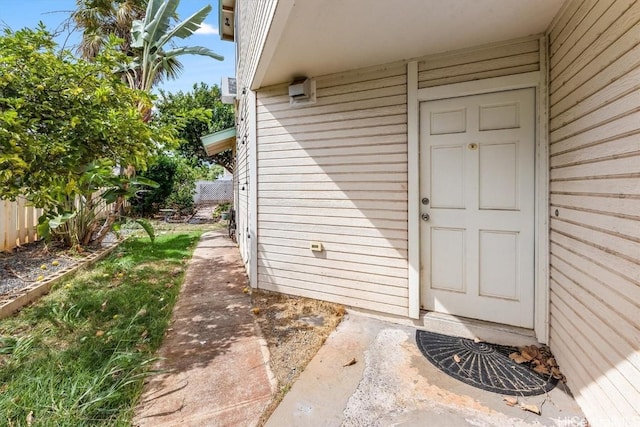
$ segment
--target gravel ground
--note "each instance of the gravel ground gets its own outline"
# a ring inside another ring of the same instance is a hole
[[[96,250],[91,248],[82,253],[64,248],[59,244],[55,242],[47,244],[43,240],[21,246],[9,252],[0,252],[0,297],[8,295],[41,281],[45,280],[58,272],[75,266],[81,263],[84,258]],[[111,246],[117,241],[116,236],[110,233],[104,238],[101,249]]]
[[[43,280],[59,271],[73,266],[79,263],[82,257],[54,244],[49,244],[39,241],[19,247],[8,253],[0,253],[0,296],[26,287]]]

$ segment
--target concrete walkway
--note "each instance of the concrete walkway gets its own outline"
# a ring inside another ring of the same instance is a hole
[[[567,389],[561,384],[546,395],[518,399],[519,403],[536,405],[543,414],[538,415],[505,404],[501,395],[477,389],[452,378],[435,368],[420,352],[415,343],[416,326],[403,325],[351,311],[311,361],[267,422],[266,427],[363,426],[554,426],[583,426],[583,415]],[[157,366],[166,372],[153,376],[146,385],[133,423],[137,426],[254,426],[276,390],[268,365],[268,350],[257,332],[251,312],[250,297],[242,292],[247,282],[244,268],[235,245],[222,232],[204,234],[188,267],[179,300],[174,309],[172,324],[160,350],[161,363]],[[492,342],[486,332],[476,332],[477,336]]]
[[[268,351],[254,324],[250,298],[243,290],[247,283],[244,267],[235,245],[221,232],[210,232],[203,235],[188,266],[184,284],[173,313],[172,323],[158,354],[162,358],[156,367],[165,373],[152,376],[145,386],[142,398],[134,419],[134,426],[255,426],[276,388],[268,366]]]

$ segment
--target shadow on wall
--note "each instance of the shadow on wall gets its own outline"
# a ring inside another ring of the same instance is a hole
[[[404,316],[408,315],[407,186],[407,148],[406,71],[404,66],[363,75],[317,79],[317,104],[298,108],[290,107],[286,86],[279,86],[258,93],[258,224],[259,228],[258,267],[259,286],[268,289],[317,298]],[[322,243],[323,251],[315,252],[309,248],[312,242]]]

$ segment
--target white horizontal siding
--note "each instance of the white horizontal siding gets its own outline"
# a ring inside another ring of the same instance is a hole
[[[536,71],[540,69],[539,42],[537,37],[478,47],[462,51],[448,53],[425,58],[418,63],[418,88],[423,88],[441,85]]]
[[[237,51],[236,76],[237,80],[238,100],[236,111],[236,132],[237,136],[235,169],[234,174],[234,207],[236,211],[236,235],[241,256],[249,269],[250,265],[250,244],[249,237],[251,232],[249,223],[252,193],[255,189],[250,188],[250,141],[256,136],[250,134],[252,129],[251,122],[256,115],[250,111],[251,103],[248,97],[254,95],[248,91],[255,73],[273,14],[277,5],[277,0],[246,1],[240,0],[236,2],[237,25],[235,34]]]
[[[551,242],[550,345],[569,381],[569,385],[592,425],[640,424],[640,325],[640,176],[640,3],[632,0],[571,1],[550,31],[550,160]]]
[[[249,101],[246,95],[240,95],[237,112],[237,128],[236,160],[234,176],[234,188],[236,196],[235,204],[236,214],[236,236],[241,255],[246,265],[249,261],[249,234],[248,230],[249,226],[248,221],[250,208],[249,203],[251,189],[249,185],[249,140],[250,126]]]
[[[268,32],[272,17],[275,12],[278,0],[262,0],[258,1],[248,0],[238,0],[236,3],[236,13],[238,17],[238,23],[236,27],[236,42],[240,52],[237,56],[237,66],[236,73],[238,84],[238,92],[241,92],[243,88],[248,88],[255,74],[260,57]]]
[[[408,307],[407,256],[407,162],[406,73],[404,65],[394,65],[364,72],[360,71],[317,78],[317,103],[306,107],[290,107],[286,86],[269,87],[258,92],[257,112],[258,158],[258,283],[261,288],[332,301],[383,312],[406,315]],[[319,254],[310,250],[310,241],[321,241],[325,250]]]

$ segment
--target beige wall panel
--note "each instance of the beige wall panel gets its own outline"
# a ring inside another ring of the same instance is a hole
[[[593,426],[620,424],[640,419],[638,404],[640,397],[640,296],[640,107],[640,3],[629,0],[574,0],[564,10],[549,33],[550,47],[550,187],[551,239],[550,341],[551,347],[568,379],[568,384]]]
[[[573,34],[585,34],[581,30],[595,23],[599,27],[598,31],[590,31],[578,40],[572,40],[556,52],[550,59],[550,75],[555,85],[552,90],[572,76],[580,69],[599,55],[616,40],[622,36],[640,20],[640,4],[634,0],[616,1],[613,5],[603,1],[599,2],[596,7],[591,10],[589,18],[584,20]]]
[[[636,94],[640,87],[640,73],[636,70],[631,70],[614,81],[607,86],[589,95],[574,92],[562,101],[572,107],[562,112],[555,108],[555,114],[550,119],[550,129],[554,131],[586,115],[597,111],[620,97],[630,94]]]
[[[464,51],[431,56],[425,58],[418,63],[418,88],[423,88],[488,78],[522,73],[540,70],[539,45],[538,38],[530,38],[470,49]]]
[[[379,311],[406,315],[408,310],[407,219],[406,71],[404,66],[399,65],[317,78],[317,104],[299,107],[290,107],[285,85],[258,92],[258,162],[259,284],[262,288],[315,297]],[[323,252],[315,253],[310,250],[310,241],[323,242]]]

